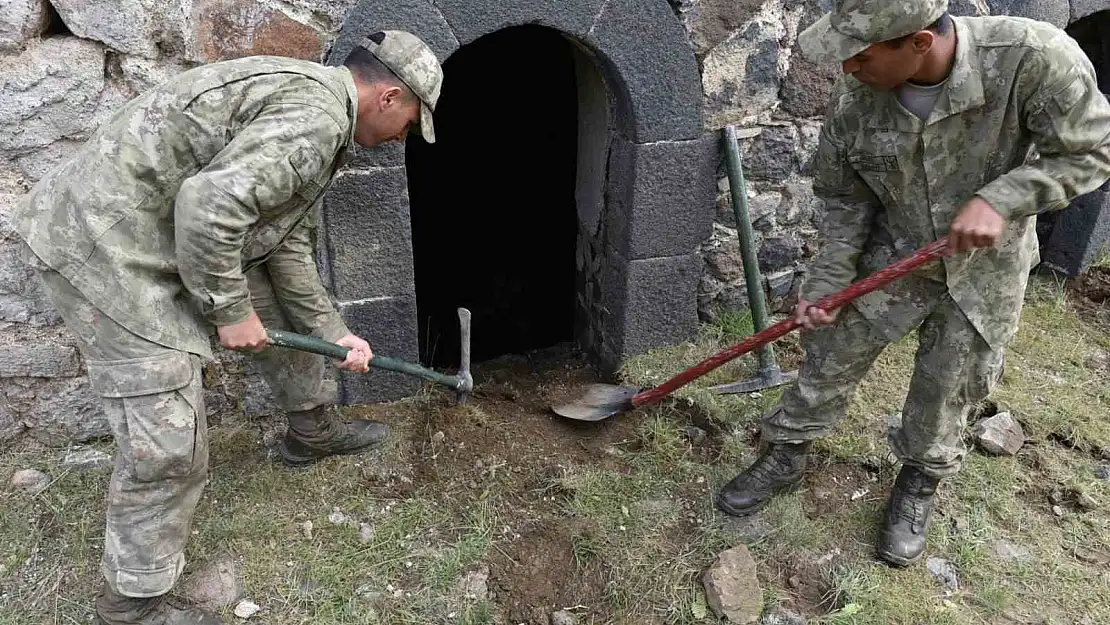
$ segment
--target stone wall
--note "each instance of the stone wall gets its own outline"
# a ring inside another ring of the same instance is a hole
[[[0,14],[0,217],[6,216],[14,204],[45,171],[73,153],[107,117],[136,94],[196,64],[253,54],[278,54],[321,61],[326,57],[354,0],[2,0]],[[831,7],[831,0],[669,0],[692,42],[701,68],[708,130],[732,123],[740,127],[751,214],[754,222],[761,267],[773,297],[772,308],[784,307],[814,251],[820,209],[811,192],[807,165],[816,143],[825,102],[838,68],[812,66],[794,52],[797,33]],[[31,276],[18,260],[18,244],[4,226],[0,240],[0,441],[26,433],[54,445],[108,434],[87,384],[80,356]],[[746,294],[724,172],[721,168],[714,233],[701,247],[706,269],[698,291],[699,312],[708,320],[721,310],[745,308]],[[239,355],[220,351],[220,362],[206,369],[205,378],[212,420],[269,411],[268,393]],[[1012,14],[1044,19],[1061,26],[1107,6],[1104,0],[952,0],[954,14]]]

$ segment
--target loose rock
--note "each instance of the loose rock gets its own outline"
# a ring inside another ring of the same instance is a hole
[[[692,444],[696,446],[704,443],[707,438],[707,433],[701,428],[694,426],[687,426],[685,429],[685,434]]]
[[[775,607],[768,611],[759,622],[759,625],[806,625],[806,621],[803,617],[783,609],[780,607]]]
[[[188,599],[206,610],[214,611],[234,605],[244,594],[243,574],[239,562],[232,555],[224,555],[207,563],[183,582],[181,592]]]
[[[561,610],[552,614],[550,619],[551,625],[577,625],[577,620],[575,616],[567,610]]]
[[[301,528],[303,536],[307,539],[311,539],[313,535],[313,524],[311,520],[303,522]]]
[[[1021,425],[1012,416],[1009,412],[1001,412],[994,416],[979,422],[975,428],[976,441],[983,450],[991,454],[1011,456],[1017,453],[1023,445],[1025,438]]]
[[[942,558],[930,557],[927,560],[926,566],[936,579],[952,590],[959,590],[959,581],[955,569],[952,564]]]
[[[97,449],[83,449],[73,451],[67,454],[63,461],[63,465],[71,470],[84,472],[89,471],[105,469],[109,469],[113,467],[113,458],[108,454]]]
[[[467,599],[481,601],[488,599],[488,586],[489,570],[485,566],[475,571],[470,572],[460,580],[460,584],[462,592]]]
[[[238,617],[244,619],[249,619],[260,611],[260,607],[250,600],[244,599],[235,607],[234,614]]]
[[[361,523],[359,529],[359,541],[364,544],[368,543],[372,541],[375,533],[374,528],[371,524]]]
[[[762,590],[758,581],[756,564],[746,546],[739,546],[721,553],[713,565],[707,570],[702,579],[709,606],[718,617],[728,619],[730,623],[747,624],[755,623],[759,620],[762,609]]]
[[[1026,549],[1004,540],[997,540],[992,543],[989,548],[990,553],[995,557],[1001,560],[1008,561],[1028,561],[1032,559],[1030,552]]]
[[[48,3],[44,0],[6,0],[0,6],[0,52],[11,52],[19,50],[25,42],[41,34],[48,26],[49,22]]]
[[[36,495],[42,492],[49,485],[51,478],[46,474],[40,471],[33,469],[24,469],[15,472],[11,478],[10,483],[12,487],[32,495]]]

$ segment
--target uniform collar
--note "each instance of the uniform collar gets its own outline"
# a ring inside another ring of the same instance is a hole
[[[925,126],[933,124],[948,117],[982,106],[985,101],[980,70],[976,63],[975,44],[969,28],[958,18],[952,18],[958,42],[954,63],[944,88],[939,95],[927,121],[923,122],[900,104],[894,90],[876,94],[880,105],[878,113],[869,116],[868,126],[877,129],[893,129],[903,132],[921,132]]]
[[[342,79],[348,96],[348,112],[350,120],[350,130],[346,147],[349,149],[353,148],[357,123],[358,95],[356,84],[350,71],[347,67],[341,66],[336,69],[341,72]]]

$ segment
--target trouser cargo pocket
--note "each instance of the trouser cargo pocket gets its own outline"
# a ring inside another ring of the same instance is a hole
[[[153,481],[188,476],[207,465],[206,437],[197,429],[205,426],[202,385],[198,370],[199,364],[186,352],[167,351],[163,354],[133,359],[106,361],[87,361],[91,387],[103,397],[103,406],[110,422],[126,469],[138,481]]]

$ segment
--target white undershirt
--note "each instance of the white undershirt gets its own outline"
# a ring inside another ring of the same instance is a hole
[[[948,79],[935,85],[915,85],[907,81],[897,88],[896,93],[899,102],[908,110],[923,121],[927,119]]]

